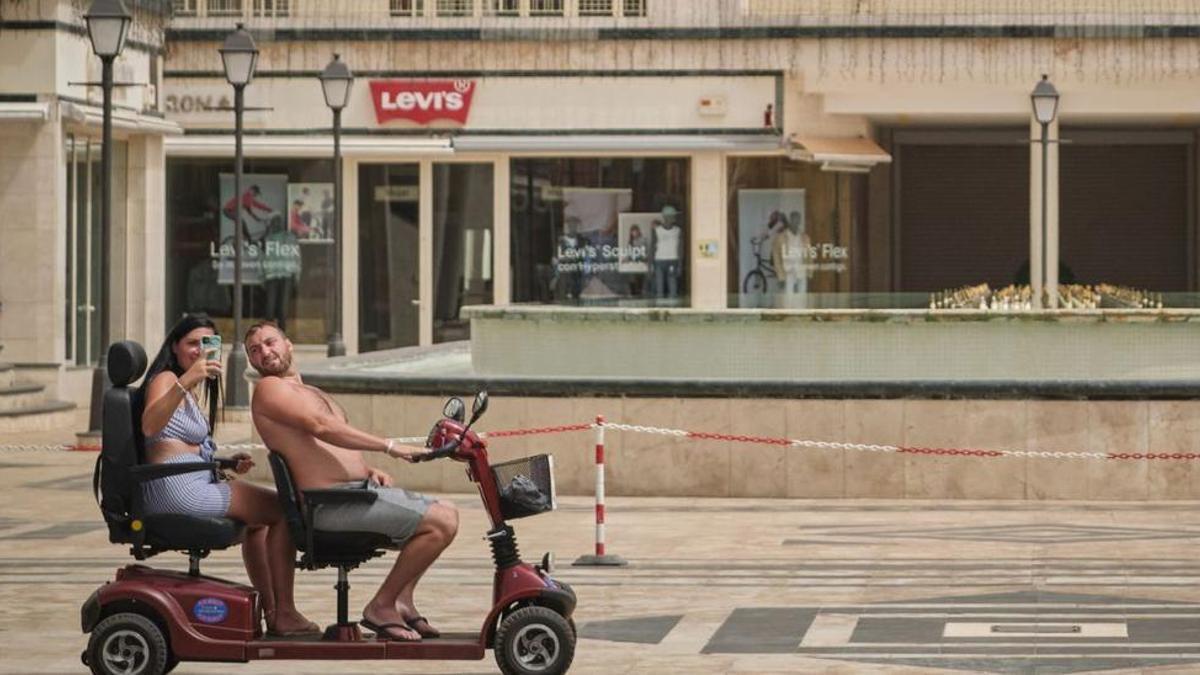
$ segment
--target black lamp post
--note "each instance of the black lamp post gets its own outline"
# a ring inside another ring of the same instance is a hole
[[[1041,126],[1042,164],[1041,178],[1042,182],[1041,215],[1040,231],[1041,235],[1041,275],[1042,293],[1037,295],[1034,300],[1036,306],[1044,307],[1048,304],[1052,306],[1056,303],[1048,295],[1047,283],[1049,266],[1048,259],[1048,170],[1049,126],[1056,117],[1060,96],[1058,90],[1048,81],[1048,75],[1044,74],[1031,93],[1031,99],[1035,118]]]
[[[235,206],[234,233],[234,292],[233,311],[234,315],[233,340],[230,352],[225,398],[226,405],[230,407],[248,407],[248,390],[244,375],[246,367],[246,355],[241,347],[242,331],[242,257],[243,253],[242,200],[243,153],[242,146],[244,102],[244,89],[253,77],[259,52],[251,36],[245,29],[243,23],[237,23],[235,31],[225,39],[220,51],[227,80],[234,88],[235,140],[234,202]]]
[[[84,17],[93,51],[101,59],[103,103],[100,208],[99,230],[96,237],[102,248],[99,268],[101,291],[99,336],[101,349],[93,376],[91,402],[89,413],[89,430],[97,433],[102,427],[102,402],[105,389],[109,386],[106,360],[107,348],[111,340],[110,329],[111,290],[110,286],[109,251],[111,232],[112,190],[112,116],[113,62],[123,49],[132,17],[121,0],[94,0]]]
[[[333,303],[334,307],[331,330],[328,340],[327,356],[345,356],[345,347],[342,336],[342,286],[341,267],[342,245],[343,181],[340,146],[341,124],[341,113],[349,101],[349,96],[353,81],[353,76],[348,66],[340,59],[340,55],[335,53],[332,59],[319,76],[326,103],[333,113],[334,167],[335,188],[334,223],[328,234],[334,238],[333,267]]]

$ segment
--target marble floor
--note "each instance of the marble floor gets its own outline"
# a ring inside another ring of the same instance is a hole
[[[611,498],[608,507],[608,550],[629,560],[626,568],[580,568],[568,563],[592,550],[592,506],[586,498],[569,497],[552,513],[515,522],[522,551],[530,560],[553,548],[560,562],[559,576],[577,590],[579,641],[572,673],[870,673],[981,672],[1024,673],[1115,672],[1200,673],[1200,567],[1196,564],[1200,514],[1194,502],[974,502]],[[123,546],[109,544],[90,490],[94,454],[43,450],[0,450],[0,673],[82,673],[79,604],[130,559]],[[418,589],[419,608],[436,624],[451,631],[476,631],[490,602],[491,570],[482,511],[475,495],[448,495],[462,510],[461,534]],[[259,662],[244,664],[180,664],[177,673],[498,673],[490,654],[482,662]],[[298,572],[296,593],[302,610],[325,623],[334,617],[334,571]],[[352,574],[351,613],[359,610],[390,564],[390,558],[374,560]],[[235,550],[215,553],[202,564],[205,573],[244,581],[241,559]],[[182,555],[164,553],[151,561],[156,566],[186,569]]]

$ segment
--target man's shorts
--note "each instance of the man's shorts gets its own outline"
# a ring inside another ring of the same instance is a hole
[[[369,490],[377,494],[377,499],[372,503],[321,505],[314,515],[314,525],[317,530],[341,532],[367,532],[381,534],[389,537],[397,548],[402,547],[413,535],[434,500],[421,494],[396,487],[383,487],[371,481],[361,480],[341,484],[335,487]]]

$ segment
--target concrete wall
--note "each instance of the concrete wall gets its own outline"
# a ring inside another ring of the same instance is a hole
[[[1152,381],[1164,382],[1200,380],[1200,362],[1196,358],[1196,342],[1200,335],[1200,312],[1185,310],[1077,310],[1048,313],[998,313],[970,310],[826,310],[816,311],[760,310],[592,309],[518,306],[505,308],[467,307],[462,312],[472,320],[472,364],[476,373],[487,376],[606,378],[661,378],[790,381]]]
[[[1200,401],[789,400],[644,398],[537,398],[493,397],[480,431],[590,422],[598,413],[615,422],[731,434],[921,447],[1128,453],[1200,453]],[[1012,458],[988,458],[789,448],[722,441],[702,441],[611,431],[606,434],[607,491],[611,495],[817,498],[1154,500],[1200,498],[1200,469],[1191,461]],[[498,439],[491,444],[492,463],[546,452],[554,454],[560,494],[590,495],[594,486],[594,435],[590,432]],[[337,394],[353,424],[389,436],[423,436],[439,416],[443,398],[391,395]],[[402,486],[433,492],[471,492],[461,464],[448,461],[413,466],[368,453],[372,462],[390,472]]]

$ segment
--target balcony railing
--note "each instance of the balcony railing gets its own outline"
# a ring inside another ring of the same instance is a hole
[[[580,17],[585,18],[622,17],[643,18],[647,16],[647,0],[491,0],[387,0],[388,16],[400,18],[529,17]],[[379,5],[362,0],[352,0],[348,2],[330,2],[326,0],[171,0],[173,15],[178,18],[287,18],[300,20],[337,17],[350,20],[367,19],[383,8]]]

